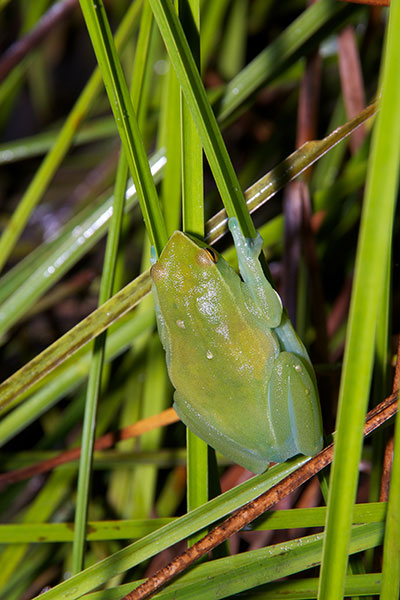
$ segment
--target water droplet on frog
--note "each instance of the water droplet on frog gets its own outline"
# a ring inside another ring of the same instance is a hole
[[[183,320],[177,320],[176,323],[179,328],[184,329],[185,329],[185,324]]]
[[[209,350],[208,349],[206,355],[207,359],[212,359],[213,357],[213,355],[211,351]]]
[[[296,365],[295,368],[296,371],[300,373],[302,372],[302,369],[300,365]]]

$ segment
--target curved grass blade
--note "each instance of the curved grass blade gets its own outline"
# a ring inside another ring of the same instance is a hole
[[[336,145],[345,139],[364,122],[375,114],[378,108],[378,102],[373,102],[354,118],[343,124],[321,140],[313,140],[305,143],[244,192],[249,213],[253,212],[274,196],[278,191],[317,161]],[[206,225],[206,241],[214,242],[221,238],[227,230],[227,215],[224,208],[211,218]]]
[[[82,10],[106,89],[119,132],[131,174],[137,191],[139,203],[151,243],[159,255],[167,240],[165,225],[161,211],[155,186],[151,174],[141,135],[127,85],[117,53],[104,7],[101,2],[94,3],[90,0],[80,0]]]
[[[0,165],[9,164],[44,154],[53,146],[58,132],[51,131],[30,136],[26,138],[20,138],[14,141],[0,144]],[[80,131],[77,132],[72,141],[71,146],[73,147],[103,139],[117,136],[117,130],[114,117],[102,117],[83,125]]]
[[[400,115],[398,109],[400,102],[400,73],[398,67],[400,60],[400,48],[397,35],[400,28],[400,3],[396,2],[391,5],[381,80],[382,88],[381,108],[374,128],[367,183],[360,230],[342,376],[340,389],[335,452],[331,475],[328,504],[328,511],[319,592],[319,597],[329,600],[342,598],[347,561],[350,522],[355,497],[362,443],[362,425],[366,410],[372,373],[373,355],[378,309],[382,286],[386,277],[386,265],[390,250],[395,205],[397,196],[400,156]]]
[[[168,518],[90,521],[87,536],[87,541],[120,540],[127,540],[138,539],[176,520],[176,516]],[[16,544],[20,543],[69,542],[73,541],[73,531],[70,523],[44,523],[0,524],[0,543]],[[326,507],[301,508],[272,510],[251,524],[251,531],[257,531],[276,530],[303,527],[324,527],[326,512]],[[384,523],[386,515],[387,504],[381,502],[356,504],[352,520],[352,524]],[[16,456],[14,462],[19,461]],[[39,458],[43,458],[42,452]]]
[[[64,599],[74,600],[89,591],[99,586],[117,573],[122,572],[138,564],[178,541],[185,538],[245,504],[247,500],[254,498],[280,481],[284,476],[293,471],[309,460],[303,458],[290,461],[282,465],[276,465],[266,473],[256,476],[242,484],[210,501],[206,504],[183,516],[155,532],[128,546],[48,591],[43,594],[43,600]]]
[[[260,587],[253,592],[249,590],[246,594],[247,600],[308,600],[317,598],[318,578],[307,577],[306,579],[286,579],[283,581],[267,584],[264,588]],[[345,596],[362,596],[379,594],[381,587],[381,573],[370,573],[372,574],[354,575],[347,575],[345,582]],[[114,588],[109,588],[101,591],[89,593],[85,596],[85,600],[119,600],[133,589],[134,584],[139,585],[140,581],[130,583],[126,583]],[[171,586],[168,590],[160,592],[157,598],[166,600],[173,589],[176,595],[176,586]],[[201,594],[201,586],[192,593],[191,599],[196,600]],[[178,595],[174,596],[178,599]]]
[[[23,394],[17,394],[15,399],[4,409],[0,413],[14,406],[17,406],[10,414],[3,416],[0,421],[0,446],[2,446],[25,427],[36,420],[46,411],[67,395],[74,391],[87,377],[90,365],[91,349],[87,347],[76,353],[72,359],[66,361],[62,367],[52,372],[42,380],[33,385],[33,392],[28,398]],[[125,350],[134,346],[135,350],[142,345],[147,338],[154,325],[154,311],[143,311],[139,314],[128,315],[117,322],[116,327],[112,327],[106,343],[106,360],[111,361]]]
[[[59,165],[70,147],[77,128],[90,109],[101,85],[101,78],[100,71],[96,70],[91,77],[77,101],[60,131],[54,144],[41,164],[2,235],[0,239],[0,270],[4,266],[32,211],[41,198]],[[139,10],[140,4],[138,0],[131,4],[116,35],[116,42],[119,48],[125,43],[131,30],[132,25],[136,18]]]
[[[244,592],[265,584],[311,568],[319,564],[321,557],[323,534],[320,533],[288,541],[256,550],[245,552],[199,565],[183,575],[179,580],[157,594],[158,598],[167,600],[187,600],[198,597],[206,597],[220,599]],[[375,523],[352,527],[351,534],[350,553],[353,554],[380,545],[382,541],[384,525]],[[143,597],[133,591],[126,600],[135,600]]]
[[[149,271],[146,271],[110,299],[54,343],[38,355],[8,379],[0,385],[0,408],[7,406],[11,401],[35,383],[41,377],[49,373],[57,366],[71,356],[79,349],[108,328],[112,323],[130,310],[150,291],[151,283]]]
[[[163,38],[171,61],[177,76],[194,121],[223,202],[229,215],[237,217],[243,232],[247,237],[255,237],[256,233],[253,223],[246,208],[243,194],[223,140],[222,135],[211,107],[197,67],[172,3],[158,0],[149,0],[161,34]]]
[[[0,298],[5,298],[0,308],[0,336],[4,336],[11,326],[17,322],[22,315],[81,258],[85,255],[106,232],[113,212],[112,206],[114,197],[112,196],[95,209],[86,209],[80,213],[68,223],[63,232],[55,239],[48,244],[44,244],[29,255],[11,271],[0,280]],[[166,161],[161,152],[157,152],[150,160],[151,170],[156,182],[160,181]],[[129,185],[126,194],[126,210],[131,210],[136,204],[137,200],[136,189],[134,185]]]
[[[219,120],[224,121],[252,94],[284,70],[297,59],[302,48],[317,34],[326,27],[331,30],[341,23],[353,13],[355,9],[347,4],[335,2],[328,0],[320,0],[307,8],[286,30],[235,77],[228,84],[218,109],[217,114]]]

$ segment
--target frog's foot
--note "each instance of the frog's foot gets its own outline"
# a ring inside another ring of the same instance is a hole
[[[277,359],[268,386],[268,402],[269,412],[268,417],[273,434],[275,450],[270,456],[271,460],[282,462],[299,453],[309,456],[314,455],[322,449],[322,429],[320,409],[316,390],[310,376],[301,359],[289,352],[282,352]]]
[[[267,327],[274,328],[278,327],[281,321],[282,313],[282,304],[279,296],[265,276],[258,258],[262,249],[263,243],[262,237],[258,234],[256,238],[245,238],[240,228],[236,218],[229,218],[229,228],[232,234],[237,252],[240,274],[244,283],[242,287],[243,293],[250,312],[256,314],[258,318],[263,319]]]

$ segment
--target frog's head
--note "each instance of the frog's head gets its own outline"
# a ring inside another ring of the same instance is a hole
[[[168,288],[177,294],[192,289],[201,281],[203,281],[209,277],[215,275],[216,267],[220,259],[219,255],[210,247],[199,241],[195,241],[187,235],[177,230],[171,237],[161,253],[159,260],[155,263],[151,269],[151,277],[158,290]]]

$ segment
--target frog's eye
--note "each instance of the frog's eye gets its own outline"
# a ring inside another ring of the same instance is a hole
[[[199,248],[195,258],[196,262],[199,266],[204,268],[208,268],[218,262],[218,256],[216,252],[211,248]]]
[[[205,251],[210,257],[213,262],[216,263],[218,262],[218,257],[215,251],[211,248],[205,248]]]

